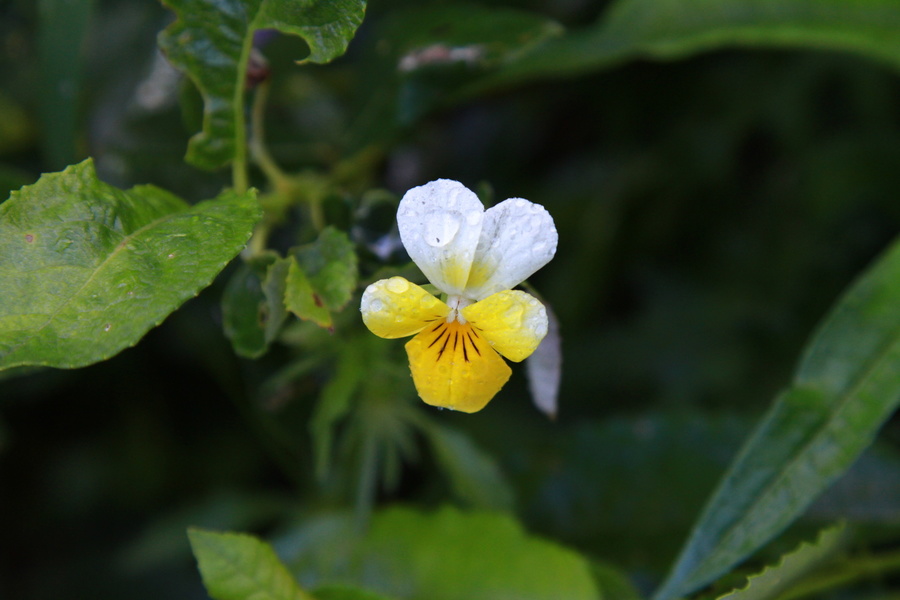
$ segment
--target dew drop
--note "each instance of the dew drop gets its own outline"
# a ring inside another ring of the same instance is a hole
[[[532,204],[530,202],[524,199],[519,198],[515,200],[515,206],[518,208],[524,208],[530,204]]]
[[[381,312],[384,308],[384,304],[381,300],[377,299],[371,299],[366,308],[368,312]]]
[[[514,305],[505,311],[504,318],[510,322],[510,324],[521,325],[522,321],[523,312],[524,310],[522,306],[518,305]]]
[[[539,254],[543,253],[546,247],[546,243],[542,242],[536,242],[532,247],[532,253],[535,254]]]
[[[466,220],[469,226],[474,226],[478,225],[481,221],[483,217],[483,212],[478,210],[474,210],[469,212],[466,216]]]
[[[409,283],[404,279],[400,277],[395,277],[388,280],[386,286],[390,292],[400,294],[406,292],[409,288]]]
[[[111,329],[111,325],[110,323],[106,323],[103,328],[104,332],[109,332]]]
[[[452,242],[460,227],[460,221],[456,216],[445,213],[439,213],[429,217],[425,223],[425,231],[424,235],[426,243],[433,247],[443,247]]]

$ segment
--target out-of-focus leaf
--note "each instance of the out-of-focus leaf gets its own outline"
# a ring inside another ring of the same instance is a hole
[[[655,597],[660,600],[682,596],[706,584],[749,555],[787,526],[831,483],[849,467],[873,439],[882,423],[891,415],[900,400],[900,268],[900,242],[895,242],[837,303],[807,347],[792,386],[782,393],[740,452],[705,509],[672,572]]]
[[[775,47],[844,50],[900,67],[900,6],[892,0],[620,0],[613,4],[595,25],[534,47],[477,87],[482,88],[537,79],[573,76],[643,57],[674,59],[724,47]]]
[[[511,510],[514,499],[513,492],[494,458],[476,446],[471,439],[461,432],[449,427],[429,422],[423,429],[433,450],[436,460],[449,480],[455,493],[459,499],[476,508],[502,510]]]
[[[788,589],[801,578],[833,556],[844,540],[845,529],[841,524],[822,531],[814,542],[801,544],[797,549],[783,556],[777,565],[768,567],[758,574],[750,577],[745,587],[720,596],[718,600],[768,600],[777,597]]]
[[[897,476],[900,471],[900,457],[894,447],[887,444],[880,445],[876,443],[832,486],[812,504],[806,514],[810,518],[823,521],[833,521],[842,519],[854,524],[886,524],[900,522],[900,480]]]
[[[298,532],[292,538],[301,548],[293,551],[281,544],[288,563],[298,573],[301,581],[316,580],[320,585],[337,583],[356,585],[389,596],[435,600],[556,599],[578,600],[599,598],[587,561],[575,552],[529,535],[509,515],[480,512],[466,513],[447,507],[433,513],[422,513],[406,509],[394,508],[375,514],[367,533],[354,537],[351,518],[331,520],[327,529],[321,525]],[[327,547],[327,561],[318,553]]]
[[[558,411],[558,395],[561,378],[562,362],[561,340],[558,320],[549,306],[545,304],[549,321],[548,332],[535,351],[526,361],[526,369],[530,390],[534,404],[542,412],[552,419],[556,418]]]
[[[286,280],[291,260],[278,258],[274,253],[267,253],[249,260],[232,276],[222,298],[223,324],[225,333],[237,353],[248,358],[256,358],[264,354],[277,336],[287,316],[285,305]]]
[[[398,126],[408,125],[424,113],[445,103],[462,84],[499,69],[507,63],[514,60],[527,49],[562,33],[562,26],[545,16],[511,8],[464,3],[426,3],[392,13],[384,22],[374,38],[378,44],[371,49],[370,84],[374,91],[367,99],[368,104],[354,134],[362,138],[356,141],[360,146],[371,140],[394,135]]]
[[[272,549],[270,545],[250,535],[231,533],[220,533],[191,528],[188,533],[192,549],[197,560],[204,584],[210,596],[216,600],[255,600],[259,599],[284,600],[315,600],[302,590]]]
[[[510,450],[503,462],[518,494],[520,509],[530,524],[600,556],[615,556],[619,565],[663,570],[688,533],[697,511],[736,452],[740,438],[750,427],[749,419],[736,415],[706,415],[695,412],[680,411],[675,414],[654,413],[627,418],[623,417],[608,418],[600,423],[582,421],[573,426],[555,426],[545,432],[516,432],[516,438],[528,437],[530,444]],[[503,448],[513,444],[505,440],[497,443]]]
[[[331,311],[341,311],[350,299],[358,278],[357,258],[354,246],[345,233],[328,226],[314,243],[295,249],[292,253],[292,259],[287,278],[286,302],[287,308],[303,319],[313,321],[323,327],[332,327]]]
[[[315,600],[391,600],[389,597],[359,588],[350,586],[336,585],[331,586],[325,586],[321,588],[317,588],[313,593]]]
[[[245,245],[260,214],[254,193],[225,192],[216,199],[191,206],[167,192],[151,186],[139,186],[123,192],[98,180],[90,160],[57,173],[45,175],[35,184],[13,193],[0,209],[0,370],[19,365],[39,365],[72,368],[103,360],[136,343],[186,300],[202,290]]]
[[[366,0],[310,0],[303,2],[288,0],[165,0],[179,18],[159,35],[159,44],[173,63],[193,80],[203,95],[205,106],[202,132],[192,138],[186,159],[197,167],[214,168],[227,164],[243,146],[241,119],[245,118],[242,101],[248,61],[255,32],[261,29],[276,29],[284,33],[299,36],[309,45],[310,53],[305,62],[325,63],[343,54],[364,16]]]
[[[79,103],[79,93],[81,89],[84,59],[83,45],[88,31],[94,2],[90,0],[38,0],[39,30],[38,41],[40,88],[38,96],[40,110],[42,141],[46,164],[56,170],[76,161],[76,137]]]
[[[592,561],[591,565],[593,576],[599,587],[603,600],[642,600],[643,597],[629,580],[626,574],[613,565],[596,561]]]
[[[335,428],[339,420],[343,418],[351,408],[351,401],[365,373],[364,354],[359,344],[347,343],[342,351],[335,373],[323,390],[315,412],[310,422],[310,429],[313,437],[316,456],[316,470],[319,477],[324,479],[330,467]]]

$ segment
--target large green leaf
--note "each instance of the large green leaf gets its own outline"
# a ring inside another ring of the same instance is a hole
[[[303,38],[310,48],[310,55],[304,60],[316,63],[325,63],[343,54],[364,16],[366,0],[164,0],[178,15],[178,20],[160,34],[159,44],[171,61],[194,81],[204,98],[203,131],[191,139],[186,159],[197,167],[214,168],[229,163],[244,147],[243,98],[247,68],[255,32],[261,29],[274,29]]]
[[[375,515],[366,534],[354,534],[353,517],[334,517],[311,523],[277,545],[282,554],[303,581],[325,584],[339,583],[357,585],[388,596],[434,600],[560,599],[575,600],[600,598],[587,561],[575,552],[527,534],[515,520],[505,514],[480,512],[466,513],[447,507],[431,514],[401,508],[388,509]]]
[[[0,208],[0,370],[22,364],[74,368],[103,360],[136,343],[150,329],[209,283],[246,244],[260,213],[254,194],[223,193],[217,199],[190,206],[166,191],[150,186],[140,186],[124,191],[103,183],[97,178],[90,160],[57,173],[44,175],[37,183],[14,193]]]
[[[800,515],[813,499],[848,468],[873,439],[882,423],[892,414],[900,398],[900,244],[896,243],[860,278],[834,308],[808,346],[791,387],[782,393],[740,452],[705,509],[668,580],[660,589],[655,598],[665,600],[687,594],[714,579],[764,544]]]
[[[191,528],[188,532],[192,549],[197,560],[204,584],[210,596],[216,600],[313,600],[311,596],[302,590],[268,544],[248,535],[233,533],[220,533]]]
[[[504,69],[478,85],[478,89],[528,80],[577,75],[643,57],[674,59],[723,47],[779,47],[841,50],[884,61],[900,69],[900,5],[894,0],[620,0],[613,4],[596,24],[532,48]]]

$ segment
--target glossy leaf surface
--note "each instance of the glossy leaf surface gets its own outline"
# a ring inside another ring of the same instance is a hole
[[[246,244],[260,213],[254,194],[224,193],[216,199],[190,206],[168,192],[148,185],[123,191],[99,181],[89,160],[57,173],[45,175],[35,184],[12,194],[0,207],[0,332],[0,370],[22,364],[74,368],[103,360],[138,342],[145,333],[206,286]]]

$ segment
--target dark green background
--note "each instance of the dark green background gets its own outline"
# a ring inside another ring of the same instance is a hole
[[[804,341],[843,289],[883,249],[900,228],[900,77],[883,65],[836,52],[724,50],[673,63],[637,61],[602,72],[506,89],[416,119],[415,96],[379,128],[357,129],[360,106],[389,84],[390,73],[371,70],[380,22],[405,2],[374,2],[348,54],[329,66],[295,67],[290,60],[304,55],[303,43],[279,38],[265,48],[275,74],[269,121],[271,151],[289,169],[316,169],[371,142],[383,153],[371,185],[397,193],[438,177],[457,179],[472,188],[492,189],[495,199],[520,196],[545,205],[556,220],[561,239],[556,259],[532,279],[560,319],[565,361],[558,420],[549,422],[531,407],[521,369],[485,411],[473,417],[443,412],[432,416],[467,431],[494,456],[515,486],[517,513],[529,529],[627,569],[643,590],[663,575],[718,477],[762,410],[788,381]],[[30,599],[63,597],[204,598],[182,527],[187,524],[271,533],[286,515],[339,501],[315,483],[306,417],[326,373],[303,378],[287,409],[267,409],[291,431],[293,453],[275,460],[265,430],[245,415],[256,406],[260,382],[286,358],[282,347],[257,363],[236,359],[222,334],[219,304],[224,277],[130,350],[105,363],[79,370],[3,374],[0,389],[0,597]],[[229,182],[229,174],[199,172],[182,162],[187,139],[198,124],[198,98],[176,81],[158,107],[145,104],[156,55],[155,35],[171,19],[161,6],[147,1],[77,0],[61,18],[53,1],[10,0],[0,6],[0,187],[14,189],[86,156],[94,157],[102,179],[123,187],[151,182],[193,200],[210,197]],[[882,446],[810,512],[809,523],[843,515],[863,525],[897,523],[900,515],[896,422],[881,433]],[[428,453],[405,465],[399,487],[378,499],[436,505],[445,497]],[[602,3],[506,2],[579,28],[601,14]],[[402,360],[398,342],[384,344]],[[897,532],[881,527],[888,544]]]

